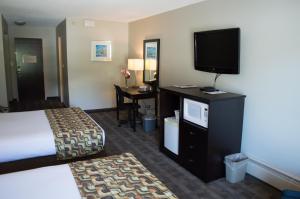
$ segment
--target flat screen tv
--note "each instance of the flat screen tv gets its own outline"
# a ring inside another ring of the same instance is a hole
[[[194,32],[194,59],[195,69],[197,70],[215,73],[224,74],[239,74],[239,62],[240,28],[230,28],[232,29],[210,30],[212,31]]]

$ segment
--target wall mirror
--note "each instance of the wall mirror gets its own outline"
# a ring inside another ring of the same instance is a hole
[[[149,40],[144,40],[144,50],[143,52],[144,64],[143,81],[144,83],[158,86],[159,80],[159,64],[160,44],[160,39],[153,39]]]

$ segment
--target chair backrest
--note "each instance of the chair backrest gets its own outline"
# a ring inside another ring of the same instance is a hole
[[[122,89],[121,90],[120,86],[116,85],[114,85],[116,92],[116,97],[117,105],[118,107],[123,105],[124,103],[124,97]]]

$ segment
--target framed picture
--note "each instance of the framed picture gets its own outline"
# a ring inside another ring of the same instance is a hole
[[[111,61],[112,59],[112,50],[111,41],[92,41],[91,44],[91,61]]]
[[[149,40],[144,40],[144,67],[143,82],[145,83],[152,84],[156,84],[158,87],[159,75],[159,65],[160,43],[160,39],[153,39]]]

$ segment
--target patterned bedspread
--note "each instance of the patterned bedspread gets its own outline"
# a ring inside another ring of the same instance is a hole
[[[48,119],[52,130],[54,135],[56,148],[57,158],[61,160],[74,158],[75,157],[81,157],[89,155],[95,154],[103,150],[104,144],[104,133],[102,129],[84,112],[79,108],[62,108],[58,109],[53,109],[45,110]]]
[[[82,198],[85,199],[149,199],[176,199],[177,197],[139,162],[131,153],[125,153],[125,154],[90,160],[85,161],[75,162],[69,164]]]

